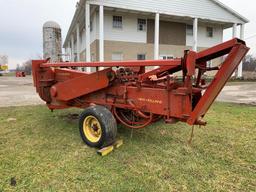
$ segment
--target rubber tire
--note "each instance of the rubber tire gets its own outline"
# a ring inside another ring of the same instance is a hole
[[[82,139],[88,146],[96,148],[100,148],[108,146],[114,143],[116,139],[117,131],[117,124],[116,120],[111,112],[106,108],[102,106],[93,106],[88,108],[80,115],[79,122],[79,128]],[[87,139],[84,133],[83,129],[83,125],[84,119],[88,116],[94,116],[99,122],[101,126],[102,130],[102,135],[100,139],[97,143],[93,143]]]

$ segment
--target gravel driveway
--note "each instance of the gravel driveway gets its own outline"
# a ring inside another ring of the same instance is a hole
[[[17,106],[33,105],[44,104],[41,100],[37,94],[33,85],[33,81],[31,76],[26,77],[24,78],[8,77],[0,77],[0,107]],[[217,101],[230,102],[244,104],[252,104],[256,105],[256,83],[250,83],[244,82],[246,83],[229,83],[224,89],[218,98]]]
[[[256,82],[251,82],[253,83],[247,82],[243,82],[241,83],[229,83],[222,91],[217,100],[219,101],[226,102],[236,103],[243,104],[256,105]]]
[[[2,76],[4,77],[0,77],[0,107],[18,106],[33,105],[43,104],[43,103],[40,98],[37,94],[34,87],[33,86],[33,81],[31,76],[29,76],[24,78],[8,77]]]

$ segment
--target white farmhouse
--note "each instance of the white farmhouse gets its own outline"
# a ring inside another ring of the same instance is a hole
[[[233,27],[233,38],[240,34],[239,38],[244,39],[244,25],[250,21],[217,0],[121,0],[80,0],[77,4],[77,8],[65,41],[64,46],[67,55],[71,55],[71,61],[105,61],[166,59],[184,56],[183,55],[184,50],[191,49],[198,51],[223,42],[223,30],[229,28]],[[240,66],[238,72],[238,76],[242,77],[242,66]]]

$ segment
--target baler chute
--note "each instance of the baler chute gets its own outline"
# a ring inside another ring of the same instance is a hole
[[[83,139],[89,146],[98,147],[108,145],[114,142],[116,133],[116,119],[121,123],[130,128],[136,129],[143,128],[159,120],[163,119],[168,123],[174,123],[178,121],[186,122],[190,125],[207,125],[203,118],[210,107],[228,80],[232,75],[247,53],[249,49],[244,42],[238,39],[234,39],[198,53],[191,51],[186,51],[183,58],[170,60],[148,61],[101,62],[83,63],[79,62],[75,63],[49,63],[44,60],[33,61],[33,74],[35,87],[40,96],[51,110],[68,108],[72,107],[85,108],[85,112],[80,116],[80,132]],[[212,82],[206,87],[203,78],[204,72],[216,70],[217,72]],[[207,67],[207,62],[225,56],[225,60],[217,67]],[[96,67],[96,72],[90,73],[81,72],[73,69],[77,67]],[[172,75],[177,72],[182,72],[183,79],[179,80]],[[146,67],[151,67],[158,66],[157,69],[146,71]],[[105,67],[105,70],[97,70],[101,67]],[[117,71],[112,69],[117,67]]]

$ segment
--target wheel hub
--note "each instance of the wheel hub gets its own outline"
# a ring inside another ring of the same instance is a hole
[[[83,125],[83,130],[85,135],[88,139],[90,142],[94,143],[98,142],[101,138],[102,134],[102,131],[101,126],[98,120],[98,119],[93,116],[89,116],[85,118]]]

